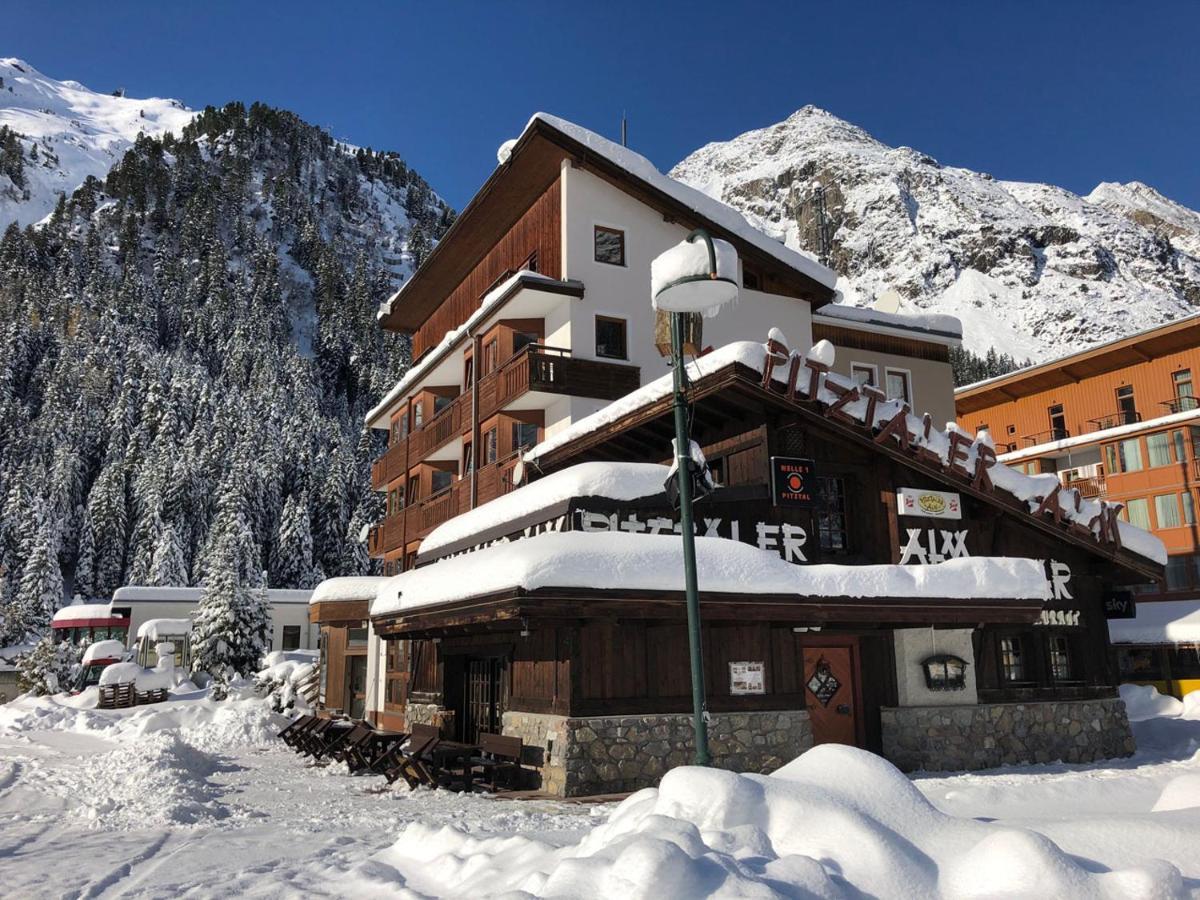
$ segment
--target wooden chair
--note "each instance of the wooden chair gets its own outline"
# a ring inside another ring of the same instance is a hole
[[[284,741],[288,746],[293,746],[299,735],[312,726],[317,720],[317,716],[305,714],[293,719],[283,730],[278,733],[278,737]]]
[[[353,724],[338,743],[327,754],[337,761],[346,761],[350,753],[359,745],[370,740],[374,732],[373,726],[363,720]]]
[[[350,720],[336,719],[332,720],[332,724],[324,731],[321,740],[312,742],[310,755],[316,760],[321,761],[329,757],[336,758],[336,754],[350,733],[357,727]]]
[[[512,789],[517,783],[522,773],[521,762],[523,747],[522,739],[518,737],[486,733],[481,733],[479,741],[480,747],[479,755],[471,759],[472,767],[472,786],[478,786],[494,792],[502,786]]]
[[[318,717],[317,722],[300,736],[295,747],[301,754],[311,756],[326,741],[325,734],[334,724],[336,720],[329,717]]]
[[[440,740],[440,732],[437,726],[414,724],[408,743],[398,749],[396,763],[382,772],[390,785],[398,778],[404,778],[409,787],[414,789],[421,784],[436,786],[438,782],[432,767],[431,752]]]
[[[351,774],[358,774],[364,772],[376,772],[375,767],[377,761],[392,749],[401,745],[410,737],[407,733],[393,732],[372,729],[364,739],[347,748],[343,757]]]

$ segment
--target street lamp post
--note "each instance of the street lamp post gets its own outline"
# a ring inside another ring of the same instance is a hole
[[[675,443],[675,476],[677,480],[683,553],[693,705],[696,765],[710,765],[711,759],[708,744],[705,691],[700,624],[699,594],[692,507],[692,461],[686,402],[687,378],[683,350],[683,317],[685,313],[700,313],[711,318],[723,305],[737,298],[737,258],[733,246],[723,241],[714,241],[703,229],[697,229],[683,242],[660,255],[652,262],[652,291],[654,307],[669,314],[673,371]]]

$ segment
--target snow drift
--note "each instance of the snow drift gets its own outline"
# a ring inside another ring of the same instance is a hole
[[[395,844],[359,870],[360,877],[377,882],[397,873],[422,892],[460,896],[485,896],[523,892],[536,896],[649,898],[717,896],[732,897],[992,897],[1003,896],[1116,897],[1177,896],[1183,891],[1180,872],[1161,859],[1110,872],[1064,852],[1052,840],[1031,831],[950,816],[938,811],[900,771],[872,753],[839,745],[821,745],[769,776],[744,775],[713,769],[686,766],[667,773],[658,788],[640,791],[623,802],[607,821],[576,842],[556,849],[549,841],[523,836],[478,838],[455,828],[409,824]]]

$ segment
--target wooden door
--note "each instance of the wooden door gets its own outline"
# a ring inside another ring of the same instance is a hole
[[[855,662],[852,646],[815,646],[804,648],[804,688],[815,744],[827,743],[858,744],[858,717]]]
[[[350,717],[356,719],[361,719],[365,717],[365,706],[367,675],[367,659],[365,655],[358,654],[347,657],[347,688],[346,692],[347,706],[347,711]]]

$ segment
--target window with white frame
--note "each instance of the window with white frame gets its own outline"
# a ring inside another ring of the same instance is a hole
[[[888,399],[899,400],[908,403],[911,407],[912,401],[911,375],[907,370],[887,368],[885,372],[885,391]]]
[[[851,376],[854,383],[860,386],[865,385],[876,386],[877,382],[877,369],[875,365],[851,362]]]

